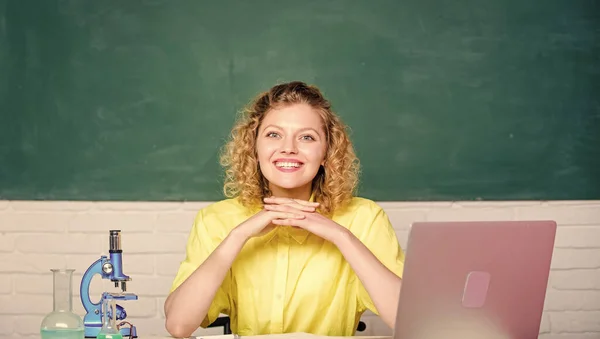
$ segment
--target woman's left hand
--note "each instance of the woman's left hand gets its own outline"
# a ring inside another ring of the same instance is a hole
[[[286,212],[292,212],[297,213],[299,209],[300,209],[305,216],[306,217],[300,220],[288,219],[276,219],[272,221],[273,224],[278,225],[282,225],[298,227],[306,230],[330,242],[335,244],[337,239],[347,232],[347,229],[328,218],[315,211],[310,212],[299,208],[312,203],[307,201],[303,201],[295,199],[274,197],[264,198],[265,203],[264,208],[268,210]]]

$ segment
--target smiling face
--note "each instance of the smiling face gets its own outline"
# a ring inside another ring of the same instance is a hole
[[[327,144],[322,118],[317,111],[307,104],[294,104],[271,110],[267,113],[259,127],[256,144],[256,149],[261,172],[269,183],[269,189],[273,195],[308,200],[310,196],[312,182],[324,160],[326,152]]]

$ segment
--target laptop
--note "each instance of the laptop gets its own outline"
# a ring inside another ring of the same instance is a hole
[[[393,339],[538,339],[551,262],[557,225],[554,221],[470,221],[466,222],[417,222],[412,225],[406,249],[406,257],[402,284]]]

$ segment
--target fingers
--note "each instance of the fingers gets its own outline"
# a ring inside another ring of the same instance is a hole
[[[272,219],[272,221],[280,219],[293,220],[300,220],[305,218],[305,216],[301,214],[297,213],[290,212],[276,211],[269,211],[270,216]]]
[[[286,204],[284,205],[273,205],[268,204],[264,205],[264,210],[275,211],[286,212],[290,213],[309,212],[315,212],[315,208],[314,207],[302,206],[291,206]]]
[[[288,219],[296,220],[300,220],[306,217],[303,212],[291,207],[283,205],[265,205],[264,208],[269,214],[269,216],[272,221],[278,219],[283,219],[290,220]]]
[[[300,220],[296,219],[276,219],[271,222],[276,225],[293,226],[301,226]]]
[[[312,206],[316,207],[320,204],[317,202],[312,202],[298,199],[286,198],[276,197],[272,196],[274,197],[268,197],[264,198],[265,203],[266,202],[280,204],[286,204],[295,203],[306,206]]]
[[[298,199],[285,198],[273,197],[268,197],[263,200],[268,204],[272,204],[272,206],[279,206],[284,205],[292,207],[303,211],[310,212],[314,212],[319,205],[319,202],[311,202]],[[264,205],[267,206],[269,205]]]

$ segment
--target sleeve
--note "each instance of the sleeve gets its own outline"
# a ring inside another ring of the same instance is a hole
[[[201,210],[196,217],[186,245],[186,255],[184,261],[181,262],[177,273],[171,287],[170,292],[172,292],[182,284],[204,261],[220,243],[224,239],[219,230],[218,225],[212,225],[216,228],[206,227]],[[231,296],[231,271],[230,269],[217,291],[205,318],[201,323],[201,327],[205,328],[217,319],[220,313],[226,314],[230,314]]]
[[[370,224],[365,225],[366,228],[360,240],[379,260],[382,264],[399,277],[402,278],[405,257],[404,252],[399,243],[395,231],[392,226],[387,215],[383,209],[379,207],[376,211],[375,215]],[[363,312],[369,310],[379,316],[379,314],[369,294],[361,281],[356,276],[358,311]]]

